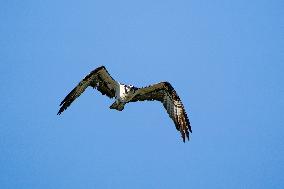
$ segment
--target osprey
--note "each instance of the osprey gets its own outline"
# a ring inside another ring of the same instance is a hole
[[[162,102],[162,103],[170,117],[173,121],[177,130],[181,132],[180,133],[184,143],[186,137],[189,141],[189,132],[192,132],[189,120],[186,113],[183,105],[179,97],[176,92],[172,86],[169,82],[162,82],[145,87],[139,88],[132,85],[126,85],[118,82],[113,79],[108,72],[104,66],[102,66],[97,68],[91,72],[82,80],[79,83],[64,99],[60,104],[60,108],[57,115],[59,115],[70,106],[72,102],[84,92],[87,87],[91,86],[110,98],[115,98],[115,102],[108,108],[115,109],[119,111],[123,110],[126,103],[132,102],[143,101],[151,101],[156,100]]]

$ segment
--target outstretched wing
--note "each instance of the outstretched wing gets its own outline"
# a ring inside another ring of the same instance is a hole
[[[156,84],[143,88],[138,89],[135,94],[135,95],[130,102],[143,101],[148,100],[149,101],[157,100],[163,103],[163,105],[167,111],[169,115],[169,117],[173,120],[177,130],[180,131],[184,143],[186,137],[189,141],[189,132],[192,132],[189,120],[188,119],[186,112],[182,103],[179,97],[174,89],[169,82],[162,82],[157,84]]]
[[[104,66],[102,66],[97,68],[91,72],[82,80],[79,83],[64,99],[60,104],[60,108],[57,114],[58,115],[59,115],[70,106],[72,102],[84,92],[86,88],[90,86],[97,89],[98,90],[104,95],[106,95],[111,98],[115,97],[115,91],[118,85],[118,83],[110,76],[108,72]]]

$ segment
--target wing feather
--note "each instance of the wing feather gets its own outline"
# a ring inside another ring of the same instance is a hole
[[[175,125],[177,130],[180,131],[183,140],[185,143],[185,139],[186,137],[189,141],[189,132],[192,132],[189,120],[188,119],[185,109],[178,95],[170,83],[166,82],[160,82],[160,83],[152,85],[147,87],[141,88],[136,91],[136,95],[135,95],[130,102],[132,102],[150,100],[150,101],[155,100],[162,102],[163,105],[167,112],[169,116],[173,121]]]
[[[68,94],[60,104],[60,108],[57,114],[59,115],[70,106],[73,101],[77,98],[84,92],[86,88],[90,86],[97,89],[99,91],[104,95],[106,95],[112,99],[115,95],[115,91],[116,87],[118,84],[109,74],[104,66],[102,66],[97,68],[88,74],[85,78],[81,80],[77,86]]]

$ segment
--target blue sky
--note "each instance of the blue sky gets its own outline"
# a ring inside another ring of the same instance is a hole
[[[0,77],[1,107],[0,120],[0,188],[6,189],[85,188],[161,188],[165,189],[180,188],[228,188],[232,189],[247,188],[283,188],[284,152],[284,123],[283,118],[284,98],[284,46],[283,0],[197,1],[187,0],[173,1],[132,1],[128,0],[116,1],[43,1],[33,0],[21,1],[0,1]],[[127,105],[123,113],[107,109],[113,101],[89,88],[61,117],[56,115],[61,100],[85,75],[100,65],[105,65],[113,77],[121,82],[142,86],[161,81],[170,81],[179,94],[187,110],[192,126],[193,133],[190,141],[184,144],[160,103],[135,103]]]

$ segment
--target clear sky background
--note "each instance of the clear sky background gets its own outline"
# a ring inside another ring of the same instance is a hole
[[[208,188],[218,189],[267,188],[279,189],[284,187],[284,116],[284,0],[220,0],[216,1],[204,0],[149,0],[139,1],[127,0],[83,1],[1,0],[0,5],[0,109],[0,189],[7,189],[118,188],[161,188],[165,189]],[[128,104],[123,112],[117,112],[108,108],[113,101],[101,95],[97,91],[89,89],[65,112],[60,116],[56,115],[60,102],[87,73],[101,65],[105,65],[113,77],[122,82],[142,86],[161,81],[170,81],[181,97],[188,113],[192,126],[193,133],[189,142],[184,143],[162,106],[157,102],[149,102]]]

